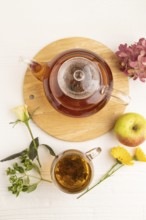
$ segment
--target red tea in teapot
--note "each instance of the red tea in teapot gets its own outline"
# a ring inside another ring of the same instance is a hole
[[[74,117],[82,117],[89,116],[97,112],[105,106],[111,96],[114,97],[117,102],[123,105],[127,105],[130,101],[130,97],[121,91],[113,89],[113,78],[111,70],[106,62],[99,56],[93,52],[81,49],[73,49],[64,52],[55,57],[54,59],[49,62],[40,63],[33,61],[28,62],[34,76],[43,82],[44,91],[46,96],[48,100],[55,109],[60,112],[66,115]]]
[[[80,49],[75,49],[67,51],[60,54],[51,61],[47,63],[42,63],[32,62],[30,67],[36,77],[43,81],[45,94],[49,101],[56,110],[66,115],[74,117],[83,117],[88,116],[100,110],[107,102],[109,100],[112,89],[113,82],[112,74],[110,69],[103,59],[94,53],[86,50]]]

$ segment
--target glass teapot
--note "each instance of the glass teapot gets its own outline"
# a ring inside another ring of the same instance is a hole
[[[98,55],[90,51],[82,49],[72,49],[63,52],[58,55],[49,62],[38,62],[34,60],[30,60],[24,59],[24,62],[27,62],[32,73],[37,79],[43,82],[44,91],[46,96],[48,100],[55,109],[60,112],[66,115],[73,117],[82,117],[89,116],[97,112],[103,108],[109,100],[111,96],[115,97],[118,102],[125,105],[129,104],[131,98],[121,91],[113,89],[113,78],[111,70],[107,63]]]

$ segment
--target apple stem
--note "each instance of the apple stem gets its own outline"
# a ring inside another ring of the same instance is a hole
[[[135,131],[137,131],[138,127],[139,126],[135,125],[131,128]]]

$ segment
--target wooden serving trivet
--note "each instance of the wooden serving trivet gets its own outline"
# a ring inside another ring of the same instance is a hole
[[[71,141],[84,141],[96,138],[102,135],[110,130],[113,126],[117,117],[123,113],[125,109],[125,106],[115,101],[114,98],[111,98],[107,105],[103,109],[97,113],[91,116],[82,118],[74,118],[66,116],[56,111],[50,104],[45,96],[43,88],[43,84],[32,75],[31,71],[27,70],[24,80],[24,100],[28,107],[29,112],[32,113],[37,108],[33,116],[33,121],[43,130],[50,135],[54,137],[62,140]],[[122,91],[128,94],[129,92],[129,86],[127,77],[119,70],[118,63],[117,59],[114,53],[107,47],[99,42],[91,39],[79,37],[74,37],[72,38],[67,38],[56,41],[48,45],[44,48],[38,52],[38,54],[33,58],[39,61],[49,61],[61,52],[70,49],[77,48],[81,48],[90,50],[100,55],[109,65],[112,71],[114,80],[114,88]]]

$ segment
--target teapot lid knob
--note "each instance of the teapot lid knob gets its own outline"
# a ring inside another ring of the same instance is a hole
[[[84,99],[89,97],[100,88],[101,74],[99,67],[97,62],[95,62],[83,57],[73,57],[64,62],[59,69],[57,78],[59,86],[63,93],[70,97],[74,99]]]

